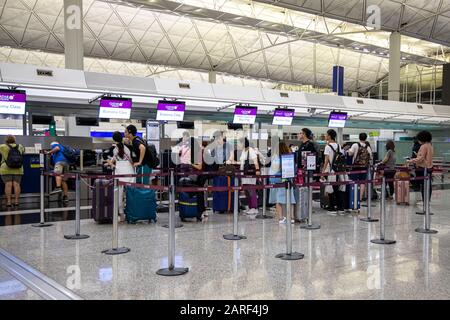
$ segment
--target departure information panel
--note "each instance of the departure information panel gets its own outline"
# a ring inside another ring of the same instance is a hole
[[[257,111],[257,107],[250,107],[236,106],[234,114],[233,124],[254,124],[256,119]]]
[[[21,115],[25,114],[26,96],[26,92],[21,90],[0,90],[0,114],[10,114]]]
[[[348,117],[347,113],[343,112],[331,112],[329,116],[329,122],[328,127],[337,128],[344,128],[346,123],[347,117]]]
[[[295,115],[295,110],[293,109],[275,109],[273,119],[272,125],[291,125],[294,117]]]
[[[179,101],[167,101],[163,100],[158,102],[157,107],[157,115],[156,120],[159,121],[183,121],[184,117],[185,107],[185,102]]]
[[[132,103],[132,98],[102,98],[100,101],[100,105],[99,118],[122,119],[130,119],[131,115]]]

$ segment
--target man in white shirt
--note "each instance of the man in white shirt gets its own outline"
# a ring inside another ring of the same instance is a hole
[[[348,154],[353,157],[352,161],[353,167],[351,171],[358,171],[367,170],[367,167],[372,163],[373,157],[372,151],[370,147],[367,142],[367,133],[359,133],[359,142],[353,144],[351,148],[348,150]],[[359,174],[350,174],[350,178],[353,180],[367,180],[367,173],[361,173]],[[360,184],[360,200],[362,200],[365,190],[366,184]]]

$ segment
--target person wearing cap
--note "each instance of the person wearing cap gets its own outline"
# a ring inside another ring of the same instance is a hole
[[[58,174],[58,176],[55,176],[56,187],[50,194],[50,195],[54,194],[63,193],[63,202],[69,202],[68,195],[68,191],[67,178],[60,176],[69,172],[69,162],[66,158],[63,153],[64,147],[56,141],[51,143],[51,150],[45,153],[51,155],[52,155],[54,166],[54,173]]]

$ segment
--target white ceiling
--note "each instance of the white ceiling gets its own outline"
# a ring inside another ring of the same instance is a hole
[[[175,11],[183,6],[178,2],[171,12],[167,9],[151,10],[146,6],[136,6],[116,1],[84,0],[84,44],[85,56],[91,58],[91,64],[100,64],[105,61],[126,61],[143,65],[150,65],[148,75],[156,74],[155,67],[165,72],[177,69],[209,71],[213,69],[220,73],[280,82],[313,85],[321,87],[331,87],[332,65],[339,64],[345,67],[345,89],[352,91],[364,91],[388,73],[388,59],[385,53],[368,54],[352,48],[340,48],[332,46],[324,40],[314,42],[300,40],[297,33],[278,32],[279,24],[274,24],[260,11],[260,17],[264,23],[258,22],[258,27],[253,28],[223,22],[225,14],[218,18],[211,19],[196,17],[192,14],[180,14]],[[33,56],[38,64],[50,53],[64,53],[63,0],[0,0],[0,45],[21,50],[2,49],[17,54],[26,50],[33,50]],[[247,1],[241,0],[235,1],[211,0],[208,4],[221,2],[223,5],[233,3],[241,8],[240,14],[245,15],[243,6]],[[153,0],[152,3],[169,6],[178,1]],[[407,58],[415,59],[426,54],[416,52]],[[191,6],[191,11],[199,15],[203,9]],[[11,62],[10,56],[4,52],[3,61]],[[201,6],[200,0],[183,0]],[[354,1],[343,2],[338,0],[333,7],[339,2],[345,7]],[[108,72],[107,66],[96,65],[97,69],[103,69]],[[222,7],[214,5],[213,9],[220,11]],[[32,63],[28,58],[24,57],[25,63]],[[61,58],[57,66],[64,65]],[[321,1],[305,1],[304,4],[315,2]],[[330,26],[337,22],[329,21]]]

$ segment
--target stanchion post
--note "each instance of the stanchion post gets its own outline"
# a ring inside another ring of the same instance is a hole
[[[46,223],[45,220],[45,181],[44,170],[45,169],[41,168],[40,175],[40,223],[31,225],[34,227],[45,227],[52,226],[52,224],[50,223]]]
[[[379,244],[393,244],[397,242],[395,240],[391,240],[385,239],[385,235],[386,205],[386,179],[383,175],[382,180],[381,205],[380,226],[380,238],[371,240],[372,243]]]
[[[435,234],[439,232],[436,230],[430,229],[431,225],[431,219],[430,214],[431,216],[430,207],[430,202],[431,180],[431,176],[428,172],[427,168],[425,168],[424,171],[425,180],[424,181],[424,200],[423,198],[425,213],[423,226],[421,229],[420,227],[415,229],[415,231],[419,233],[430,234]]]
[[[118,247],[118,227],[119,205],[119,188],[118,179],[113,179],[114,194],[113,211],[113,228],[112,247],[111,249],[103,250],[102,253],[109,255],[115,255],[122,254],[126,253],[130,251],[130,249],[126,247]]]
[[[282,253],[274,256],[283,260],[299,260],[304,258],[304,254],[296,252],[292,252],[292,225],[291,218],[292,220],[291,213],[291,181],[287,181],[286,184],[286,253]]]
[[[170,173],[169,198],[169,228],[168,259],[168,268],[164,268],[157,270],[156,274],[164,276],[175,276],[182,275],[188,272],[189,268],[182,267],[178,268],[175,267],[175,191],[174,172],[171,168]]]
[[[73,235],[64,235],[65,240],[66,239],[73,240],[77,240],[89,238],[89,236],[87,235],[80,234],[81,207],[81,191],[80,174],[76,173],[75,177],[76,199],[76,207],[75,228],[75,234]]]
[[[263,190],[263,202],[262,213],[255,216],[256,219],[271,219],[274,217],[266,215],[266,208],[267,194],[267,190],[265,187]],[[267,178],[263,178],[262,181],[263,181],[263,185],[264,187],[267,183]]]
[[[308,187],[308,222],[306,225],[302,225],[300,228],[308,230],[316,230],[321,228],[322,227],[318,224],[313,224],[312,219],[312,214],[313,210],[312,205],[313,202],[312,197],[313,190],[312,185],[311,186],[313,180],[312,177],[313,173],[312,171],[308,171],[307,179]],[[299,204],[296,205],[301,205],[299,202]],[[299,201],[300,202],[300,198]]]
[[[239,183],[238,176],[234,175],[234,184],[235,188],[234,193],[234,200],[233,221],[233,234],[231,234],[223,235],[223,238],[227,240],[238,240],[245,239],[248,237],[241,235],[238,234],[238,222],[239,202],[238,204],[239,196],[239,189],[238,191]]]
[[[373,218],[372,217],[372,182],[372,176],[371,165],[369,164],[368,168],[368,172],[367,176],[368,180],[367,187],[367,216],[366,218],[362,218],[360,219],[361,221],[370,222],[376,222],[380,220]]]
[[[432,186],[431,184],[431,180],[429,180],[429,186],[427,186],[428,176],[428,171],[426,167],[424,170],[424,192],[424,197],[426,197],[426,193],[430,191]],[[416,214],[421,215],[426,215],[427,206],[429,210],[429,205],[427,205],[427,200],[429,204],[429,196],[426,201],[426,199],[423,199],[423,209],[422,211],[416,212]],[[430,210],[428,214],[429,215],[434,215]],[[426,226],[424,221],[424,228],[422,229],[426,229]],[[426,221],[426,220],[427,219],[423,220]]]

